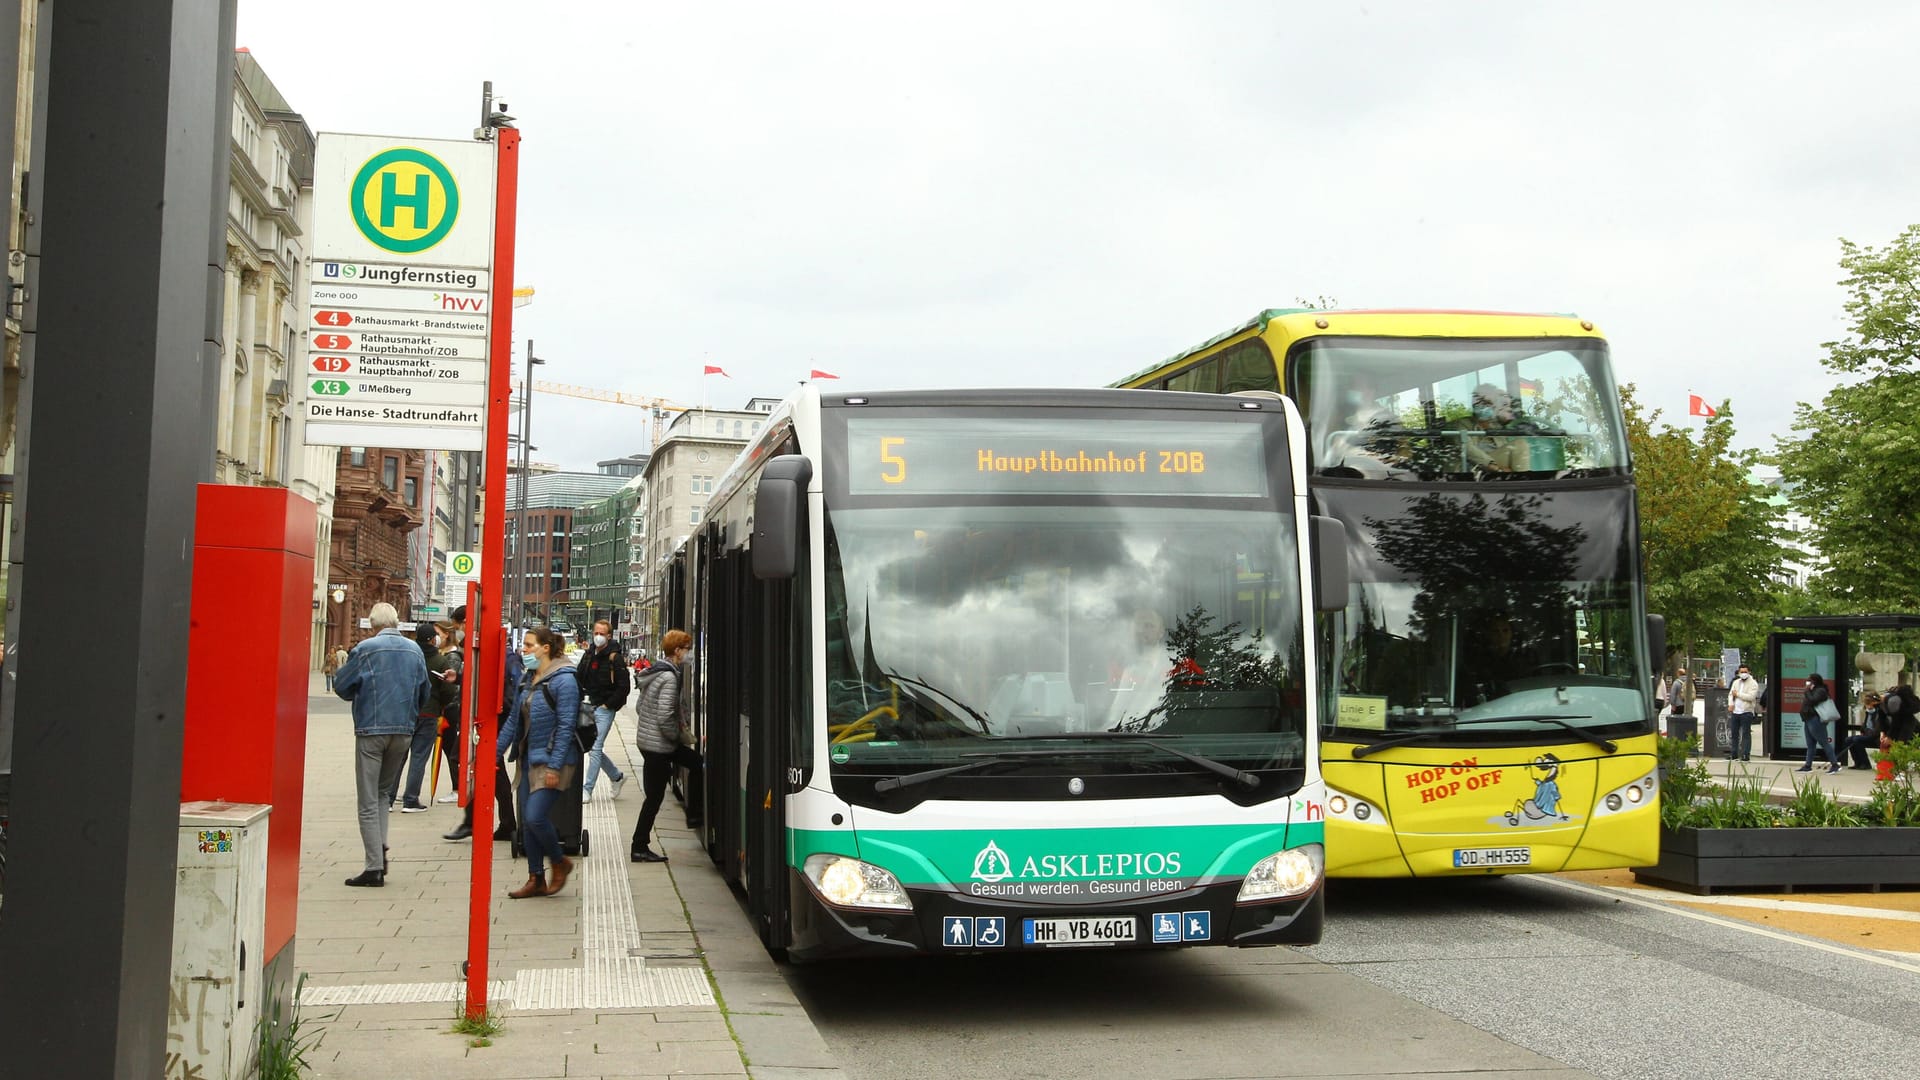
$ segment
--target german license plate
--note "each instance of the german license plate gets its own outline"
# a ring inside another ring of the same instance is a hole
[[[1505,867],[1531,865],[1531,851],[1529,847],[1455,849],[1453,853],[1453,864],[1455,868]]]
[[[1050,946],[1087,946],[1135,942],[1137,938],[1137,920],[1133,917],[1113,917],[1031,918],[1024,920],[1024,941],[1027,945]]]

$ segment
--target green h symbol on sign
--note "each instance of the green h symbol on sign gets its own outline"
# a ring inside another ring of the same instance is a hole
[[[396,210],[403,206],[411,211],[413,229],[428,229],[429,201],[432,185],[431,179],[426,174],[416,174],[412,190],[404,196],[398,192],[398,178],[396,172],[390,169],[380,172],[380,186],[381,228],[386,229],[395,228]]]

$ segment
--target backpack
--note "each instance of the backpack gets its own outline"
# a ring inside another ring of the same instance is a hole
[[[587,697],[582,686],[573,731],[576,744],[585,752],[590,750],[598,737],[597,724],[594,707]],[[544,681],[539,685],[550,709],[557,713],[557,699],[549,683]],[[565,669],[574,674],[577,687],[580,683],[577,671]]]
[[[616,712],[625,706],[630,697],[632,688],[631,677],[628,667],[623,661],[615,660],[612,672],[612,697],[608,703],[609,707]]]

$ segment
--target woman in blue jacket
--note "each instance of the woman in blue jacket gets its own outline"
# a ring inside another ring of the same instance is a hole
[[[580,698],[580,686],[565,658],[563,637],[547,627],[536,627],[525,632],[520,659],[530,677],[521,694],[518,710],[527,748],[520,764],[527,776],[527,795],[521,822],[530,875],[524,886],[507,894],[514,899],[559,894],[574,866],[564,854],[550,816],[552,808],[570,787],[582,757],[573,732]],[[550,856],[553,865],[551,883],[542,864]],[[550,683],[553,704],[541,689]]]

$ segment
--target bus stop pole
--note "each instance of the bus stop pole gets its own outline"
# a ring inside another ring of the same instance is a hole
[[[476,661],[480,677],[472,682],[472,715],[479,734],[478,745],[472,749],[475,781],[468,795],[472,809],[472,853],[465,1016],[483,1020],[488,1010],[488,950],[492,896],[493,824],[497,716],[502,693],[507,634],[502,618],[505,486],[510,385],[519,131],[503,124],[492,128],[496,150],[496,190],[488,392],[482,510],[484,525],[479,583],[470,584],[469,662]]]

